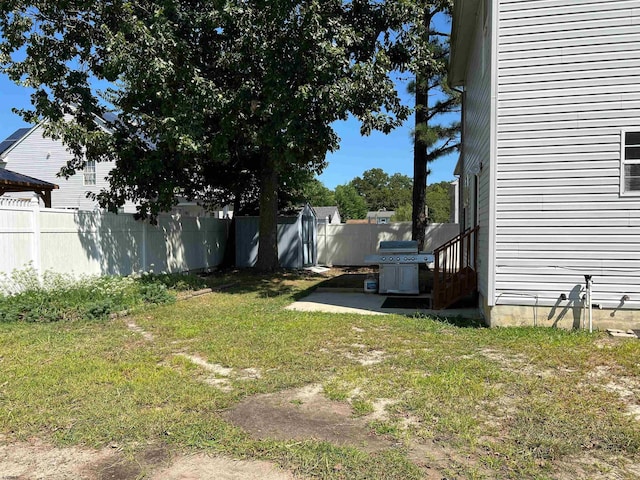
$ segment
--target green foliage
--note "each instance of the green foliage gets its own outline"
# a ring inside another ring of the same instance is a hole
[[[450,183],[446,181],[442,181],[428,186],[426,192],[427,203],[430,221],[434,223],[448,223],[450,220],[451,198],[451,187]]]
[[[95,196],[102,206],[114,211],[128,199],[137,202],[139,216],[154,216],[176,203],[176,193],[208,203],[244,202],[258,198],[263,199],[294,182],[298,174],[318,173],[324,168],[326,153],[338,149],[339,140],[332,123],[352,115],[360,121],[363,135],[377,129],[386,133],[404,122],[411,110],[402,103],[389,73],[397,67],[397,39],[393,32],[403,30],[406,19],[405,11],[375,0],[348,2],[339,0],[284,2],[260,2],[243,0],[187,2],[156,0],[137,2],[126,0],[103,3],[18,0],[0,3],[0,72],[35,89],[32,111],[21,111],[25,120],[47,119],[47,134],[61,138],[75,156],[61,172],[68,176],[83,168],[87,160],[116,162],[108,176],[109,187]],[[277,202],[266,202],[260,206],[261,227],[258,264],[268,268],[277,266],[276,225]],[[96,124],[96,116],[104,116],[108,108],[120,116],[106,122],[109,132]]]
[[[369,211],[376,211],[384,209],[389,210],[394,210],[401,206],[411,202],[413,183],[412,179],[408,176],[397,173],[390,176],[380,168],[374,168],[364,172],[362,176],[354,178],[350,183],[365,200]]]
[[[415,76],[415,80],[410,86],[409,91],[415,95],[414,164],[414,175],[415,189],[412,199],[413,206],[412,237],[423,247],[425,232],[429,219],[424,215],[425,209],[428,205],[426,189],[429,164],[435,160],[458,151],[460,144],[460,117],[461,93],[450,86],[447,78],[448,71],[450,40],[450,33],[447,27],[451,25],[452,0],[412,0],[406,3],[411,18],[406,29],[402,31],[400,43],[406,46],[408,54],[412,58],[407,67]]]
[[[89,319],[95,320],[102,319],[106,318],[109,314],[113,312],[113,303],[110,299],[106,298],[99,301],[88,303],[84,308],[85,317]]]
[[[175,297],[168,292],[166,286],[162,284],[154,283],[143,285],[140,288],[140,293],[142,298],[144,302],[152,304],[157,304],[170,303],[174,301]]]
[[[320,207],[323,206],[336,206],[336,201],[335,194],[329,189],[318,179],[314,178],[303,187],[303,192],[305,200],[311,205]]]
[[[141,284],[163,285],[168,289],[179,291],[198,290],[209,287],[207,281],[202,277],[195,275],[187,275],[179,273],[162,273],[158,274],[154,273],[145,273],[140,276],[136,276],[136,281]]]
[[[394,216],[390,217],[392,222],[410,222],[412,217],[412,204],[406,204],[400,206],[396,208]]]
[[[176,297],[168,291],[166,284],[173,284],[174,289],[186,289],[197,282],[182,275],[182,283],[172,280],[178,276],[164,275],[160,276],[146,275],[135,277],[76,277],[46,271],[41,281],[34,268],[30,267],[23,270],[17,270],[8,275],[3,275],[0,281],[0,316],[0,322],[24,321],[29,322],[50,322],[85,318],[92,319],[104,319],[111,313],[131,308],[143,304],[160,304],[171,303]]]
[[[336,186],[335,196],[341,218],[345,222],[351,219],[362,219],[366,217],[367,207],[366,203],[363,197],[359,195],[356,189],[350,184]]]

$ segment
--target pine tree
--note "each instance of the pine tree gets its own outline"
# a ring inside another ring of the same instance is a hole
[[[447,71],[449,55],[449,41],[450,35],[446,28],[450,23],[450,17],[453,6],[452,0],[438,0],[434,1],[416,0],[413,5],[416,20],[407,31],[406,42],[413,54],[409,69],[415,76],[415,81],[410,84],[410,90],[415,96],[414,161],[414,169],[412,227],[412,238],[417,241],[421,250],[424,245],[425,231],[428,224],[426,194],[427,177],[429,173],[429,164],[437,159],[459,150],[460,142],[460,125],[459,114],[461,102],[461,93],[450,88],[447,83]]]

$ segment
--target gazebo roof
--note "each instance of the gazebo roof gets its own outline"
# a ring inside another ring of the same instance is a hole
[[[46,207],[51,207],[51,190],[59,188],[58,185],[21,174],[8,170],[4,168],[0,168],[0,195],[10,192],[26,192],[31,191],[37,193],[43,200]]]

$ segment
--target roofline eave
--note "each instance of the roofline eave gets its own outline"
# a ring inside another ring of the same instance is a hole
[[[456,0],[454,4],[452,27],[451,46],[451,52],[449,66],[449,79],[451,86],[456,87],[464,86],[466,79],[466,69],[472,44],[469,40],[468,32],[473,32],[477,11],[479,4],[479,0]]]

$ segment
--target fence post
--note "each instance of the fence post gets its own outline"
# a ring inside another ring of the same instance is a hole
[[[142,219],[142,243],[141,248],[142,264],[142,268],[143,272],[147,272],[147,221]]]
[[[200,232],[201,232],[202,238],[201,244],[203,245],[205,271],[209,271],[209,249],[211,244],[210,239],[208,232],[209,218],[205,217],[201,217],[197,216],[196,219],[196,223]]]
[[[117,269],[115,265],[110,265],[110,262],[104,260],[105,259],[102,242],[102,224],[107,214],[106,212],[101,212],[97,210],[94,210],[89,214],[92,220],[90,223],[95,228],[91,238],[94,238],[100,271],[100,275],[108,275],[114,273]]]
[[[32,256],[33,265],[40,280],[42,277],[41,252],[41,240],[40,217],[40,207],[38,198],[34,197],[30,200],[30,205],[32,216],[32,230],[33,236],[31,258]]]
[[[321,228],[317,229],[321,232],[323,247],[322,251],[323,255],[321,258],[319,254],[317,260],[318,264],[322,264],[327,265],[329,264],[328,257],[328,249],[327,240],[328,242],[327,236],[328,232],[327,231],[328,226],[325,220],[325,223],[320,225]]]

